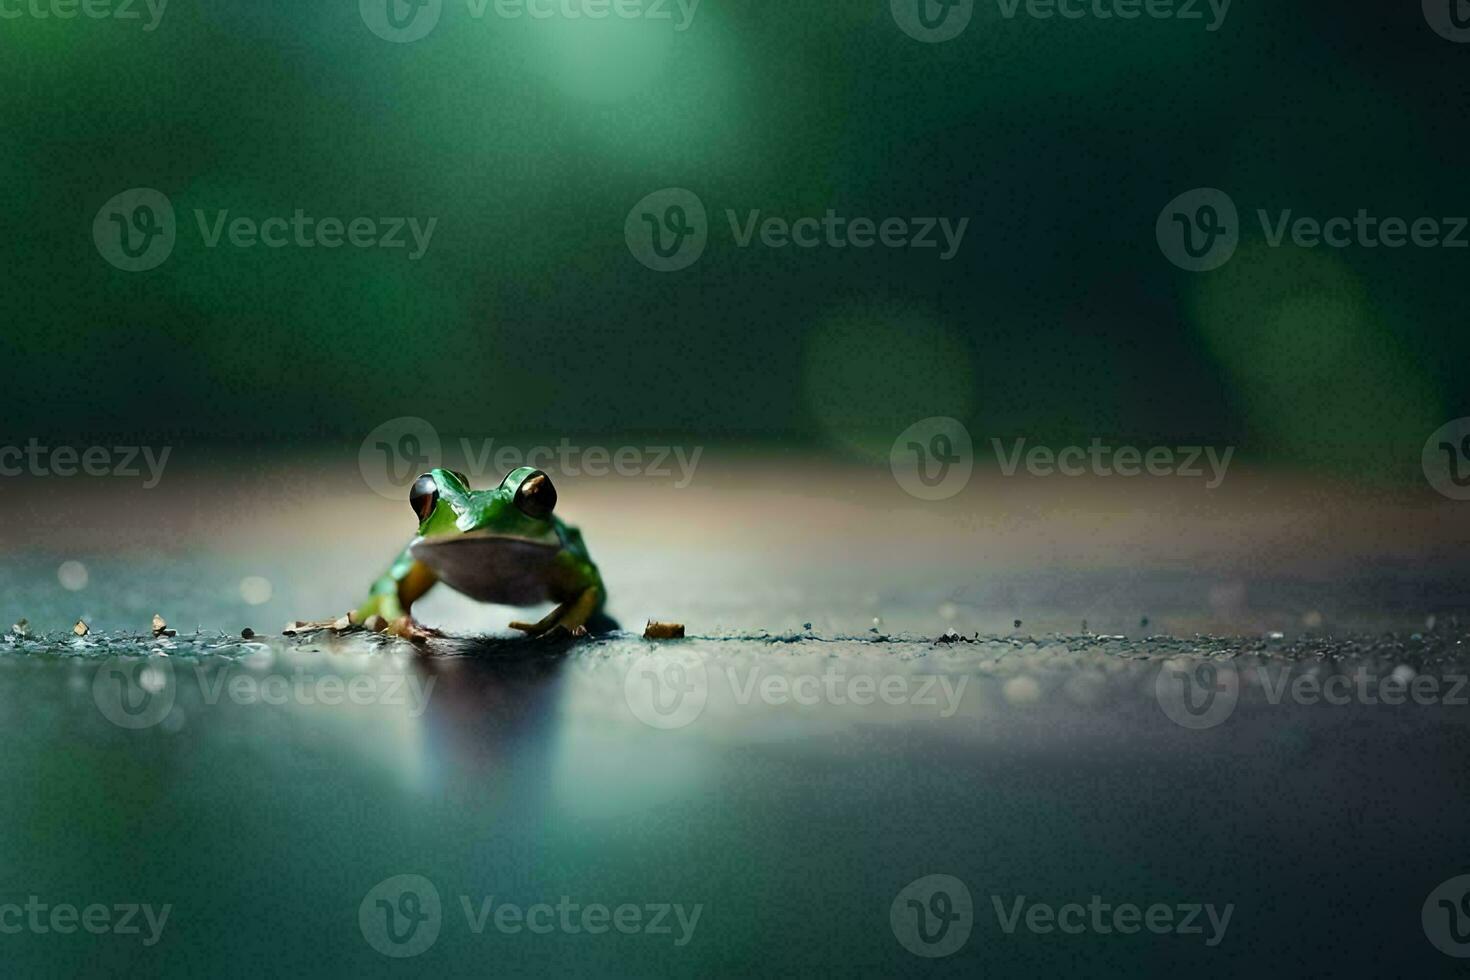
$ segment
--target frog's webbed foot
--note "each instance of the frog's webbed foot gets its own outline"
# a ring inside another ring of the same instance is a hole
[[[536,623],[514,621],[509,624],[512,628],[525,632],[528,636],[552,638],[566,636],[580,638],[588,636],[587,622],[601,606],[601,590],[595,586],[586,590],[577,598],[558,606]]]

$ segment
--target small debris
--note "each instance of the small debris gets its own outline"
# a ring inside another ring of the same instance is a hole
[[[1019,629],[1022,625],[1022,620],[1018,618],[1013,621],[1013,628]]]
[[[256,634],[251,628],[247,627],[241,631],[241,637],[248,640],[254,638]]]
[[[72,630],[75,635],[79,637],[85,636],[89,633],[89,629],[86,623],[79,618]]]
[[[173,637],[177,635],[177,631],[167,628],[167,624],[161,615],[155,613],[152,619],[152,633],[155,638],[162,637]]]
[[[944,643],[969,642],[971,641],[953,629],[949,629],[943,635],[936,639],[935,643]]]
[[[10,628],[16,636],[23,638],[28,635],[29,625],[27,618],[22,618]]]
[[[317,632],[330,629],[336,632],[346,632],[360,628],[353,623],[353,613],[350,612],[334,620],[320,621],[293,621],[284,628],[283,634],[291,636]]]
[[[650,619],[645,626],[644,639],[681,639],[685,637],[685,626],[681,623],[658,622]]]
[[[1145,629],[1149,627],[1150,621],[1149,617],[1145,615],[1141,617],[1139,625],[1141,629]]]
[[[812,625],[809,621],[803,624],[803,630],[809,631],[812,629]]]

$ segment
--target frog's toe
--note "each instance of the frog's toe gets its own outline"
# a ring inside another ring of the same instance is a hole
[[[521,621],[513,621],[508,624],[510,628],[523,632],[534,635],[538,632],[538,624],[534,624]]]
[[[416,621],[410,616],[404,615],[392,621],[381,632],[414,642],[422,642],[432,638],[444,638],[446,634],[435,628],[426,626]]]

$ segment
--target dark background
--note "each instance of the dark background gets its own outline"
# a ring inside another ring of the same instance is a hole
[[[1449,216],[1470,214],[1463,178],[1470,51],[1430,31],[1417,3],[1235,2],[1216,33],[1203,21],[1004,18],[981,2],[966,33],[945,44],[920,44],[898,29],[885,1],[808,4],[704,0],[684,33],[665,23],[474,20],[454,1],[426,39],[393,45],[368,32],[354,3],[172,1],[152,34],[138,21],[0,20],[1,323],[5,427],[14,442],[127,436],[181,445],[355,443],[385,418],[419,414],[446,432],[652,433],[885,452],[895,433],[919,417],[950,414],[966,422],[984,454],[991,434],[1044,440],[1102,438],[1237,444],[1240,460],[1326,468],[1361,479],[1416,479],[1423,440],[1444,421],[1470,412],[1463,294],[1465,250],[1263,247],[1255,208],[1305,215]],[[312,216],[437,216],[428,254],[412,263],[404,251],[202,248],[192,209],[264,218],[301,208]],[[784,216],[970,217],[959,256],[942,263],[934,251],[735,248],[724,209]],[[1237,257],[1216,273],[1183,273],[1159,253],[1153,222],[1166,201],[1197,185],[1225,189],[1240,207],[1244,236]],[[621,233],[630,207],[664,186],[687,186],[706,203],[714,230],[703,260],[681,273],[653,273],[632,258]],[[112,268],[93,247],[90,224],[105,200],[136,185],[168,194],[179,217],[179,242],[163,267],[139,275]]]

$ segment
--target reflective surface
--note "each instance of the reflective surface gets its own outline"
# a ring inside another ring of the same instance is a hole
[[[1158,971],[1442,975],[1457,967],[1455,884],[1444,907],[1430,895],[1466,870],[1462,838],[1469,793],[1465,621],[1455,609],[1464,529],[1418,499],[1372,501],[1376,521],[1359,520],[1355,498],[1269,474],[1243,473],[1219,491],[983,480],[951,503],[914,507],[886,472],[734,458],[714,451],[689,490],[636,481],[565,481],[561,498],[604,570],[623,633],[583,644],[524,643],[506,635],[511,611],[433,594],[424,617],[467,637],[421,649],[359,635],[279,636],[281,620],[329,616],[351,605],[407,533],[408,508],[329,477],[257,470],[244,484],[188,471],[132,505],[155,522],[88,519],[96,487],[15,486],[5,596],[33,633],[0,641],[1,928],[12,971],[246,975],[284,966],[338,975],[533,973],[643,976],[763,973],[1136,975]],[[638,635],[646,617],[687,623],[688,640],[656,643]],[[1397,563],[1394,541],[1443,558],[1411,567]],[[149,636],[155,610],[181,635]],[[93,627],[85,638],[67,631],[79,614]]]

